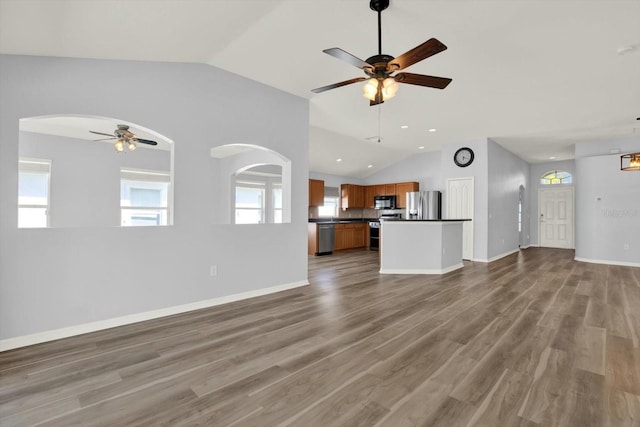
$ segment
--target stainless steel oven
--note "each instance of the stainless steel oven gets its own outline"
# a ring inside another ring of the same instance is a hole
[[[375,251],[379,250],[380,225],[380,221],[369,221],[369,244],[370,250],[375,250]]]

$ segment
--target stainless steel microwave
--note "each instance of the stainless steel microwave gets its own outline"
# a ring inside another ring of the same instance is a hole
[[[374,208],[377,209],[395,209],[396,207],[396,197],[395,195],[393,196],[374,196]]]

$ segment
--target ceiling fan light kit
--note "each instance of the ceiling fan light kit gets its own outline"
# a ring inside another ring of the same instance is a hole
[[[361,77],[313,89],[312,92],[319,93],[347,85],[367,80],[363,88],[363,96],[370,100],[371,106],[380,104],[394,97],[399,89],[397,83],[402,83],[434,88],[443,89],[453,80],[449,78],[437,77],[403,72],[393,75],[394,73],[447,49],[445,45],[436,39],[432,38],[396,58],[382,53],[381,12],[389,6],[389,0],[370,0],[370,8],[378,14],[378,54],[370,57],[365,61],[339,48],[324,49],[323,52],[363,70],[369,79]]]

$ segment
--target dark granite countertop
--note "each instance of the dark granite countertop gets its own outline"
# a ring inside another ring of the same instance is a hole
[[[331,219],[327,218],[314,218],[308,220],[309,223],[328,224],[352,223],[367,223],[371,221],[377,221],[377,218],[335,218]]]
[[[471,219],[384,219],[384,220],[380,222],[452,222],[467,221],[471,221]]]

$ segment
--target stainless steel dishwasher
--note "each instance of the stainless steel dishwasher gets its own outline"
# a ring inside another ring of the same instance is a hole
[[[318,224],[318,251],[317,255],[327,255],[332,254],[335,244],[335,229],[334,224]]]

